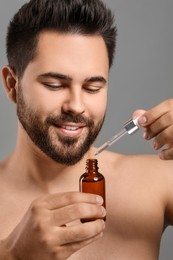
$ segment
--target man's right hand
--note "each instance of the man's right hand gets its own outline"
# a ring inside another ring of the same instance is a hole
[[[76,192],[69,192],[67,193],[62,193],[45,196],[34,201],[33,202],[19,224],[16,227],[5,241],[6,245],[14,259],[27,259],[34,260],[38,259],[43,260],[64,260],[77,251],[101,237],[106,223],[101,219],[106,215],[105,210],[102,206],[102,198],[96,195]],[[93,218],[97,218],[97,220],[85,223],[82,224],[79,220],[85,218]],[[66,225],[69,223],[77,220],[77,223],[73,225]]]

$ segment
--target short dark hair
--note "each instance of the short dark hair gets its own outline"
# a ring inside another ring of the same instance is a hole
[[[116,27],[114,24],[114,17],[110,9],[106,7],[104,3],[100,0],[30,0],[30,2],[23,5],[10,22],[7,33],[6,46],[7,56],[9,64],[18,76],[21,77],[29,62],[33,60],[36,54],[36,50],[38,42],[39,35],[42,31],[49,30],[65,33],[75,33],[83,35],[99,35],[104,39],[108,53],[110,68],[112,64],[116,45],[116,38],[117,32]]]

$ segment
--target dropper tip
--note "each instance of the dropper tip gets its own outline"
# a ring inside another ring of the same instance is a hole
[[[97,156],[98,154],[98,152],[95,152],[93,155],[93,156]]]

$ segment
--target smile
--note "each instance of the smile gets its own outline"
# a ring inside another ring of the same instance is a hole
[[[64,136],[68,137],[75,138],[79,137],[82,133],[84,128],[85,128],[85,125],[74,125],[70,124],[68,125],[60,125],[56,126],[58,125],[55,126],[58,133]]]
[[[79,129],[81,127],[71,126],[61,126],[62,128],[70,131],[75,131]]]

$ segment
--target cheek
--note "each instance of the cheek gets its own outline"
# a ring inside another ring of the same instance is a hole
[[[105,95],[103,96],[101,96],[94,100],[92,103],[88,104],[89,109],[91,117],[96,120],[99,121],[104,117],[106,111],[107,101],[107,96]]]
[[[42,89],[38,87],[39,88],[33,88],[31,92],[31,90],[28,90],[25,94],[27,104],[35,111],[39,111],[40,114],[47,116],[47,114],[53,113],[53,112],[57,111],[57,113],[59,113],[61,109],[61,101],[62,103],[61,97],[60,97],[53,92],[53,91],[51,92],[46,89],[42,88]]]

